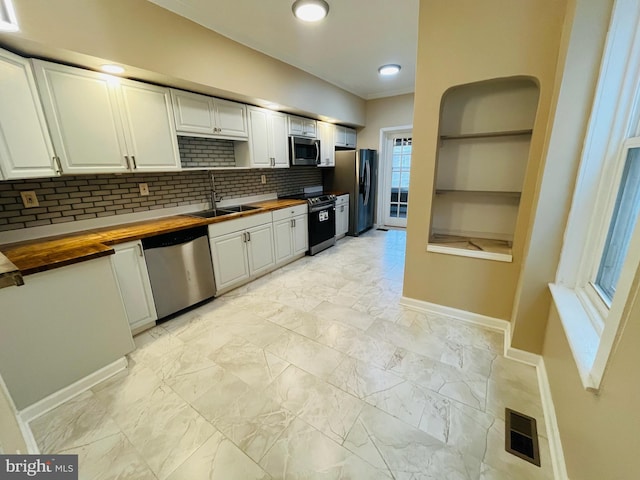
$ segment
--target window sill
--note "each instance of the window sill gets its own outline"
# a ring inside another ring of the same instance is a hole
[[[588,314],[575,290],[557,284],[551,283],[549,287],[576,364],[583,385],[586,390],[597,392],[600,385],[601,376],[594,378],[594,365],[600,344],[600,338]]]

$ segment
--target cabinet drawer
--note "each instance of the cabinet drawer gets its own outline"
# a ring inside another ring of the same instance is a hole
[[[306,214],[307,212],[307,204],[302,204],[304,205],[299,205],[291,207],[283,208],[272,212],[274,222],[288,218],[292,218],[296,216]]]
[[[208,226],[209,236],[211,238],[250,228],[256,227],[256,226],[272,222],[271,212],[264,213],[256,214],[234,219],[226,219]]]

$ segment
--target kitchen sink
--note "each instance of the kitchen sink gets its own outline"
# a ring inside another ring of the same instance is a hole
[[[260,207],[245,205],[240,205],[236,206],[224,207],[217,210],[221,210],[235,213],[254,210],[260,208]]]
[[[254,210],[261,208],[259,207],[244,205],[240,205],[238,206],[234,206],[222,208],[212,209],[207,210],[198,212],[190,213],[185,215],[196,217],[203,218],[211,218],[228,215],[241,212]]]
[[[232,214],[236,212],[218,209],[216,210],[208,210],[197,212],[189,213],[184,215],[195,217],[204,218],[210,218]]]

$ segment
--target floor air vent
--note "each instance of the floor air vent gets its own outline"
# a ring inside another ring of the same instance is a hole
[[[510,409],[506,407],[505,412],[505,450],[535,465],[540,466],[540,461],[536,419]]]

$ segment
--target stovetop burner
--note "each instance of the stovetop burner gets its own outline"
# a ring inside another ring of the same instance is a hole
[[[311,205],[329,204],[336,201],[336,196],[332,194],[327,194],[323,193],[323,186],[315,186],[313,187],[305,187],[302,193],[292,195],[288,195],[280,198],[285,198],[307,200],[308,204]]]

